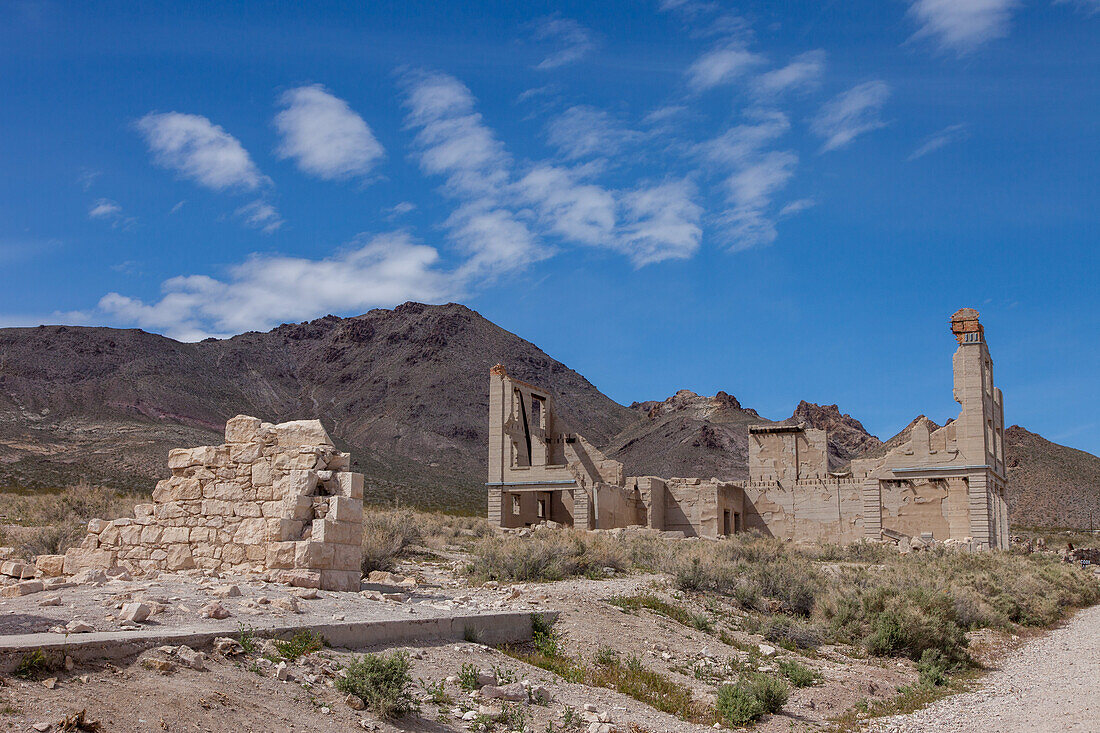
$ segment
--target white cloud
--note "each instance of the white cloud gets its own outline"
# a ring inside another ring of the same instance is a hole
[[[819,82],[825,66],[825,52],[820,50],[813,50],[796,56],[786,66],[761,74],[755,81],[756,92],[761,96],[774,97],[789,91],[797,91],[815,88]]]
[[[535,68],[542,70],[549,70],[570,64],[579,60],[594,48],[595,44],[590,30],[574,20],[554,15],[535,20],[533,37],[537,41],[552,41],[557,49],[544,58]]]
[[[637,138],[638,134],[619,125],[606,111],[587,106],[572,106],[547,124],[547,135],[549,142],[560,150],[569,160],[592,156],[613,156],[628,142]]]
[[[471,258],[463,273],[468,275],[476,271],[489,276],[505,271],[524,268],[530,263],[548,255],[524,221],[508,205],[512,161],[501,144],[475,111],[475,100],[468,88],[455,78],[440,73],[414,72],[401,80],[406,92],[407,124],[418,129],[415,142],[421,169],[426,173],[445,177],[444,191],[462,203],[446,222],[451,238]]]
[[[272,233],[283,225],[284,221],[274,206],[260,198],[237,209],[235,213],[250,227],[261,230],[265,233]]]
[[[795,215],[816,205],[816,202],[810,198],[805,198],[793,201],[787,204],[779,211],[778,218],[784,218]]]
[[[967,138],[966,124],[954,124],[943,129],[926,139],[908,158],[909,161],[913,161],[937,150],[953,142]]]
[[[616,221],[616,203],[614,195],[600,186],[578,182],[573,172],[566,169],[548,165],[541,165],[534,168],[518,181],[516,187],[524,201],[537,206],[543,226],[550,231],[567,239],[590,245],[606,244],[613,235]]]
[[[109,219],[114,220],[121,216],[122,208],[118,203],[106,198],[100,198],[89,208],[88,215],[90,219]]]
[[[1100,0],[1054,0],[1054,5],[1070,4],[1074,5],[1089,14],[1100,13]]]
[[[138,120],[136,126],[143,136],[157,164],[174,170],[206,187],[216,190],[237,189],[254,190],[267,182],[238,140],[203,116],[172,112],[168,113],[150,113]]]
[[[325,179],[341,179],[366,175],[384,155],[384,150],[365,121],[349,107],[346,101],[331,94],[322,86],[318,84],[290,89],[281,96],[280,104],[285,108],[275,116],[275,126],[283,139],[276,152],[281,158],[293,158],[303,172]]]
[[[383,210],[383,212],[388,220],[392,220],[412,212],[417,208],[414,203],[407,201],[403,201]]]
[[[884,127],[886,123],[880,119],[880,112],[890,94],[890,87],[885,82],[876,80],[864,83],[838,95],[823,105],[819,114],[810,127],[816,135],[824,139],[822,152],[838,149],[850,144],[859,135]]]
[[[413,242],[406,233],[393,233],[368,237],[360,234],[346,251],[321,260],[273,255],[256,255],[231,269],[223,280],[201,275],[174,277],[162,283],[162,298],[152,303],[110,292],[99,301],[99,310],[121,324],[131,324],[185,341],[195,341],[212,335],[225,336],[251,330],[264,330],[285,322],[301,321],[327,313],[354,314],[374,307],[391,306],[407,300],[438,302],[455,296],[455,280],[437,268],[438,252],[433,248]]]
[[[1007,35],[1012,14],[1021,4],[1019,0],[911,0],[909,13],[920,26],[914,37],[933,37],[943,49],[950,49],[963,54],[990,40]]]
[[[770,149],[772,145],[790,129],[790,122],[784,114],[773,111],[756,113],[752,122],[735,126],[716,138],[698,146],[698,151],[711,166],[722,172],[725,195],[729,207],[715,218],[726,232],[731,249],[738,250],[772,243],[777,237],[773,200],[793,176],[799,159],[795,153]]]
[[[627,253],[636,267],[672,259],[686,259],[695,254],[701,241],[702,230],[699,224],[703,209],[694,202],[695,186],[687,179],[628,191],[622,198],[626,221],[617,247]]]
[[[763,58],[739,45],[727,45],[710,51],[696,59],[687,70],[688,82],[694,91],[703,91],[727,83],[744,76],[754,67],[763,62]]]
[[[701,209],[693,200],[695,188],[685,181],[615,192],[585,180],[598,165],[569,168],[544,162],[533,163],[517,176],[515,163],[476,111],[473,96],[461,82],[446,75],[420,72],[404,79],[409,126],[417,129],[415,145],[421,168],[426,173],[445,176],[444,192],[460,203],[446,223],[450,239],[470,258],[458,271],[462,277],[491,278],[503,272],[521,269],[554,253],[543,238],[553,236],[567,242],[606,248],[626,254],[636,266],[692,255],[699,246]],[[593,140],[602,140],[603,152],[633,133],[616,129],[599,111],[579,107],[583,113],[571,118],[588,123],[575,126],[575,134],[584,139],[574,148],[568,148],[570,155],[595,152]],[[612,129],[611,138],[599,137]],[[589,140],[582,132],[594,132]]]

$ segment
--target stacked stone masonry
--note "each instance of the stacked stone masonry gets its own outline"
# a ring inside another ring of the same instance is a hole
[[[318,420],[300,420],[274,425],[242,414],[227,421],[224,445],[171,450],[168,461],[172,476],[159,482],[152,495],[153,503],[135,506],[134,518],[89,521],[85,542],[65,555],[63,571],[67,574],[87,568],[125,567],[133,572],[204,570],[268,573],[272,580],[299,586],[357,592],[360,587],[363,475],[349,471],[350,455],[338,451]]]
[[[932,431],[926,418],[915,421],[907,441],[877,458],[855,460],[846,471],[830,472],[827,431],[799,425],[767,424],[749,426],[749,480],[724,482],[717,479],[625,477],[622,464],[605,456],[580,435],[568,432],[556,415],[549,392],[511,377],[501,364],[490,370],[489,444],[487,493],[489,523],[505,529],[551,522],[587,529],[642,527],[711,538],[747,529],[798,541],[851,542],[889,538],[906,547],[912,538],[948,541],[976,549],[1005,549],[1008,545],[1003,403],[1001,391],[993,385],[993,366],[977,311],[965,307],[953,314],[950,324],[958,346],[953,358],[954,397],[962,408],[958,419]]]

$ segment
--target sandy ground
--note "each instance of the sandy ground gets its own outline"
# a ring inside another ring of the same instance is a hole
[[[1030,640],[1005,656],[975,691],[946,698],[916,713],[882,720],[874,725],[871,730],[893,733],[916,731],[931,733],[959,733],[980,730],[992,733],[1000,731],[1047,731],[1051,732],[1100,731],[1100,605],[1079,612],[1063,627]]]
[[[710,727],[682,721],[620,693],[571,683],[477,643],[451,643],[406,648],[414,656],[412,674],[421,703],[421,714],[390,724],[349,708],[333,685],[342,666],[357,653],[347,650],[323,650],[289,667],[290,681],[278,681],[272,664],[256,655],[224,656],[209,648],[205,671],[178,666],[167,675],[146,666],[146,660],[173,660],[166,652],[152,650],[124,664],[99,664],[48,673],[58,679],[51,689],[38,680],[8,679],[0,691],[0,730],[28,730],[85,708],[110,731],[273,731],[292,730],[345,731],[376,727],[381,730],[467,731],[472,724],[455,716],[491,704],[472,698],[452,680],[466,663],[485,671],[499,670],[502,677],[546,686],[553,699],[548,705],[522,705],[526,731],[562,730],[570,709],[581,715],[588,704],[622,732],[637,727],[653,733],[700,733]],[[793,690],[784,711],[757,724],[760,731],[818,730],[860,700],[887,698],[916,677],[910,663],[852,658],[828,647],[806,656],[780,649],[774,657],[757,654],[760,639],[737,629],[739,614],[712,608],[708,613],[736,642],[730,647],[708,634],[647,611],[628,614],[606,601],[613,596],[652,591],[702,613],[703,609],[675,596],[658,576],[636,576],[496,588],[464,588],[442,567],[438,578],[427,572],[417,592],[423,605],[461,598],[462,606],[553,609],[562,613],[558,625],[566,653],[591,663],[598,648],[610,645],[623,658],[636,655],[646,667],[690,688],[697,699],[712,700],[726,659],[745,661],[764,671],[774,671],[778,658],[794,658],[818,671],[824,680],[816,686]],[[320,599],[300,604],[320,616],[342,613],[352,621],[371,606],[358,594],[322,594]],[[207,596],[208,579],[159,578],[157,582],[182,598]],[[259,593],[287,592],[261,586],[223,602],[240,604]],[[442,705],[432,699],[426,689],[441,682],[449,700]],[[697,668],[708,668],[711,674],[696,675]],[[585,731],[589,723],[582,721],[576,730]],[[216,587],[232,579],[217,579]]]

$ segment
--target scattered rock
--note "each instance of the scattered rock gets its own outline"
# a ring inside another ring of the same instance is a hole
[[[521,683],[513,683],[503,686],[486,686],[481,688],[481,696],[488,699],[498,699],[516,702],[522,702],[528,700],[527,692]]]
[[[218,620],[227,618],[232,615],[226,608],[216,601],[214,601],[202,607],[200,611],[200,616]]]
[[[313,588],[295,588],[290,592],[299,599],[308,600],[313,600],[318,598],[319,596],[317,589]]]
[[[238,585],[231,584],[218,587],[212,590],[212,595],[218,598],[228,598],[241,596],[241,591]]]
[[[365,704],[360,698],[352,694],[348,694],[345,700],[347,706],[354,710],[361,710],[365,709]]]
[[[297,601],[294,597],[288,596],[275,599],[272,603],[273,607],[286,611],[295,613],[299,613],[300,611]]]
[[[0,596],[8,598],[18,597],[43,591],[45,587],[41,581],[33,580],[27,580],[4,587],[0,592]]]
[[[194,670],[201,671],[205,670],[205,654],[192,649],[186,645],[182,645],[175,651],[175,655],[188,667]]]
[[[64,627],[67,632],[71,634],[86,633],[94,632],[95,630],[91,625],[79,619],[73,619]]]
[[[134,602],[124,604],[118,616],[119,620],[134,623],[140,623],[146,621],[152,613],[152,609],[150,605],[138,602]]]
[[[276,666],[275,673],[276,680],[285,681],[288,679],[288,675],[287,666],[285,661],[280,661]]]
[[[219,637],[214,640],[213,645],[214,649],[225,656],[234,656],[244,653],[244,647],[236,640],[229,637]]]
[[[775,647],[770,645],[762,643],[758,645],[758,649],[761,655],[767,657],[774,656],[777,651]]]
[[[39,607],[52,607],[61,605],[61,596],[50,596],[39,601]]]
[[[58,681],[56,677],[50,677],[42,680],[41,684],[48,689],[55,689]]]
[[[177,665],[173,662],[168,660],[152,657],[148,657],[142,660],[142,665],[146,668],[164,674],[169,674],[173,672],[177,669]]]

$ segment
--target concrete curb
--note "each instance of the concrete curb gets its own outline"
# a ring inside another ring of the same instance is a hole
[[[459,641],[474,637],[481,643],[492,645],[524,642],[531,639],[531,619],[534,612],[492,612],[467,615],[420,618],[404,618],[349,622],[261,625],[250,627],[257,635],[264,637],[287,636],[304,629],[310,629],[321,635],[334,647],[356,649],[377,646],[393,646],[422,641]],[[236,637],[241,629],[236,623],[221,622],[200,627],[144,628],[133,631],[94,632],[67,636],[55,633],[38,633],[0,637],[0,672],[9,673],[27,653],[37,649],[59,661],[68,655],[76,662],[124,659],[160,645],[187,645],[197,649],[207,646],[217,637]],[[557,612],[547,611],[539,614],[551,620],[558,618]]]

